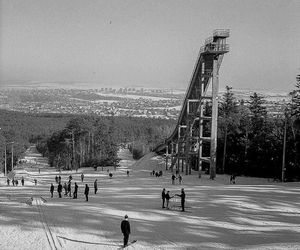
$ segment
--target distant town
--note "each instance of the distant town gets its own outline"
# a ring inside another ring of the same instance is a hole
[[[0,89],[0,108],[3,109],[23,112],[28,113],[54,113],[77,114],[91,114],[108,116],[146,117],[150,118],[177,119],[181,109],[185,94],[185,90],[133,88],[109,88],[105,87],[97,89],[81,89],[59,88],[35,88],[8,87]],[[270,115],[282,112],[284,104],[288,102],[289,98],[287,93],[280,92],[266,93],[257,92],[261,94],[265,97],[267,107]],[[239,90],[232,90],[238,100],[248,100],[253,91]],[[224,92],[220,91],[219,95],[222,97]]]

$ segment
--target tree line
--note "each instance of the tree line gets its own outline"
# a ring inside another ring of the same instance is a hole
[[[283,112],[276,114],[269,114],[265,106],[266,102],[265,98],[257,93],[253,93],[250,97],[249,101],[237,101],[231,87],[226,86],[226,91],[219,104],[218,132],[217,167],[219,173],[224,173],[264,177],[271,177],[280,180],[283,176],[285,180],[300,180],[300,75],[297,75],[296,89],[289,93],[291,98],[289,103],[284,106]]]
[[[153,147],[170,133],[175,126],[176,121],[172,120],[156,119],[132,117],[114,117],[116,116],[105,117],[81,115],[57,114],[34,114],[2,110],[0,110],[0,167],[4,171],[5,146],[6,144],[7,167],[9,172],[11,169],[12,144],[9,143],[14,141],[13,148],[14,167],[30,144],[36,144],[38,149],[44,156],[48,157],[50,165],[55,168],[76,169],[80,167],[113,165],[118,163],[117,150],[121,145],[128,146],[136,159],[151,151]]]

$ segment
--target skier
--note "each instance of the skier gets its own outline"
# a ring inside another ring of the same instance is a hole
[[[87,183],[85,187],[84,193],[86,197],[86,201],[88,201],[89,187]]]
[[[51,198],[53,198],[54,186],[52,182],[50,188]]]
[[[9,187],[10,183],[10,179],[7,178],[7,184]]]
[[[15,186],[15,181],[13,177],[12,182],[13,186]]]
[[[123,234],[124,238],[123,241],[124,239],[124,245],[122,246],[126,247],[128,244],[129,234],[131,233],[130,228],[130,224],[128,220],[128,216],[126,214],[124,218],[124,219],[121,223],[121,230]]]
[[[81,180],[83,183],[84,178],[84,174],[82,172],[81,176]]]
[[[166,197],[165,188],[163,188],[162,195],[162,208],[165,208],[165,201]]]
[[[97,178],[94,182],[94,193],[96,194],[98,189],[97,180]]]
[[[76,182],[75,181],[75,186],[73,195],[73,199],[77,199],[78,186]]]
[[[127,177],[129,177],[129,170],[127,170]]]
[[[58,178],[58,182],[61,182],[61,176],[59,174]]]
[[[24,185],[24,177],[22,175],[21,183],[23,187]]]
[[[15,181],[16,186],[18,186],[18,180]]]
[[[173,174],[171,178],[172,180],[172,184],[175,184],[175,178],[176,178],[174,174]]]
[[[57,184],[58,182],[58,176],[56,174],[55,181]]]
[[[184,188],[181,189],[181,194],[177,194],[175,195],[181,197],[181,204],[182,212],[186,211],[185,210],[185,195]]]
[[[58,195],[59,193],[59,198],[62,198],[61,194],[62,190],[62,186],[60,182],[59,183],[57,189]]]

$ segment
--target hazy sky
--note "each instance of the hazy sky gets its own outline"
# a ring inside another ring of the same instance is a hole
[[[292,90],[295,83],[296,75],[300,73],[300,1],[296,0],[178,0],[109,0],[105,1],[93,0],[0,0],[0,84],[40,82],[80,82],[111,86],[176,87],[184,88],[188,86],[198,53],[206,38],[211,35],[213,30],[219,28],[228,28],[232,31],[228,41],[231,51],[225,55],[220,71],[220,87],[231,86],[235,88],[278,90]]]

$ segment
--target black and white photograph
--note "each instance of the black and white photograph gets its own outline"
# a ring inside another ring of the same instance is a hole
[[[300,0],[0,0],[0,250],[155,250],[292,250],[300,250]]]

